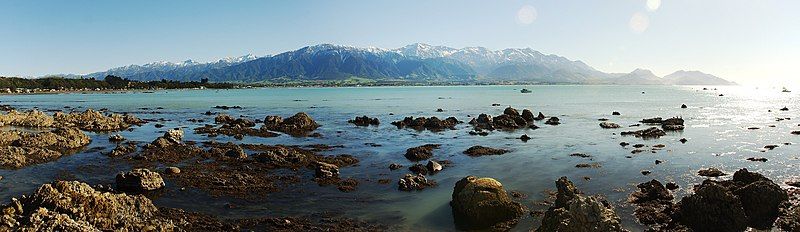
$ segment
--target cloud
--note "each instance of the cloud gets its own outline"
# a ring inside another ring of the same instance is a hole
[[[538,16],[538,14],[536,10],[533,6],[527,5],[524,6],[518,10],[517,15],[517,19],[518,23],[525,24],[530,24],[534,22]]]

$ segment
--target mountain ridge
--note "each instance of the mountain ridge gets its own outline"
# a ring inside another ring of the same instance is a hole
[[[130,65],[88,74],[84,77],[101,78],[107,75],[115,75],[139,81],[162,80],[195,81],[205,79],[215,82],[274,82],[297,81],[323,81],[340,80],[355,77],[376,80],[383,80],[421,82],[438,81],[449,82],[520,82],[543,83],[596,84],[687,85],[729,85],[734,83],[715,76],[697,71],[677,71],[662,78],[645,69],[637,69],[630,73],[615,74],[602,72],[579,60],[573,60],[553,54],[545,54],[530,48],[508,48],[500,50],[492,50],[482,47],[455,48],[444,46],[436,46],[423,43],[414,43],[399,48],[389,49],[374,47],[360,47],[330,44],[317,44],[269,56],[257,57],[249,54],[241,57],[224,58],[214,62],[202,63],[189,60],[181,62],[157,62],[141,65]]]

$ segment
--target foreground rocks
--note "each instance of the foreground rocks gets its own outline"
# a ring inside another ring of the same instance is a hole
[[[694,187],[694,193],[683,198],[676,204],[672,202],[672,195],[656,180],[639,185],[640,191],[632,194],[631,202],[637,204],[636,215],[640,222],[658,230],[665,230],[676,231],[690,229],[694,231],[719,231],[726,232],[743,231],[749,227],[764,230],[770,229],[786,207],[788,196],[785,190],[761,174],[750,172],[746,169],[742,169],[733,174],[733,179],[724,181],[706,180]],[[784,214],[783,219],[791,216]]]
[[[619,217],[610,204],[610,203],[596,196],[586,196],[580,193],[573,183],[564,176],[555,182],[558,190],[554,206],[549,208],[545,214],[541,225],[536,231],[582,232],[601,231],[626,231],[621,226]]]
[[[456,183],[453,191],[451,205],[456,226],[460,229],[465,230],[479,230],[483,229],[506,230],[517,224],[517,220],[523,215],[525,209],[520,203],[514,202],[505,190],[500,182],[491,178],[480,178],[472,176],[468,176],[460,180]]]
[[[101,132],[118,131],[127,129],[133,125],[141,125],[145,123],[143,120],[139,119],[133,115],[127,114],[122,115],[120,114],[111,114],[107,116],[97,111],[89,109],[81,113],[68,113],[68,114],[57,112],[53,115],[55,121],[61,126],[68,127],[76,127],[86,131]]]
[[[30,196],[23,196],[4,206],[0,220],[0,231],[357,231],[383,231],[388,230],[387,226],[327,214],[323,214],[295,217],[267,217],[232,219],[221,219],[209,215],[188,212],[178,209],[156,207],[150,200],[141,195],[133,195],[119,194],[97,190],[84,183],[73,181],[61,181],[50,184],[44,184]]]
[[[306,136],[320,126],[309,115],[304,112],[300,112],[285,119],[279,116],[267,116],[264,121],[264,128],[268,130],[282,132],[294,136]]]
[[[428,118],[424,117],[405,117],[403,120],[390,123],[395,126],[399,129],[406,128],[406,127],[421,131],[424,130],[428,130],[436,132],[451,129],[449,130],[454,130],[457,124],[464,123],[453,117],[449,117],[443,120],[436,117],[432,117]]]
[[[166,185],[165,184],[159,173],[151,171],[147,169],[135,169],[128,172],[119,173],[116,177],[116,184],[118,189],[123,191],[132,192],[141,192],[150,191],[162,188]]]
[[[13,130],[0,132],[0,167],[8,169],[15,169],[25,167],[31,165],[49,162],[57,159],[66,154],[72,153],[76,150],[87,145],[91,142],[90,138],[81,131],[74,128],[57,128],[50,131],[35,133]]]
[[[158,210],[150,200],[140,195],[133,196],[97,191],[85,183],[74,181],[60,181],[50,184],[44,184],[30,196],[24,196],[19,199],[12,199],[11,203],[3,207],[3,216],[0,220],[0,230],[7,231],[17,230],[22,231],[173,231],[175,227],[171,220],[165,220],[157,217]]]

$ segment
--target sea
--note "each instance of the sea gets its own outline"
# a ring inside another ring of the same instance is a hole
[[[243,218],[265,216],[297,216],[329,213],[386,224],[396,230],[431,231],[456,231],[449,203],[455,182],[468,175],[493,178],[501,182],[506,190],[524,193],[527,197],[516,200],[532,210],[547,210],[547,198],[555,191],[555,180],[566,175],[583,193],[605,197],[612,204],[628,230],[637,231],[646,229],[635,221],[628,197],[640,183],[656,179],[663,183],[674,182],[681,186],[673,193],[679,198],[692,192],[692,186],[707,178],[697,175],[698,170],[713,167],[730,174],[742,168],[761,173],[786,188],[785,181],[800,178],[800,136],[790,133],[800,129],[798,94],[744,86],[617,86],[595,85],[522,85],[512,86],[352,87],[330,88],[267,88],[212,90],[161,90],[150,93],[140,92],[0,95],[0,104],[8,104],[20,110],[37,109],[48,112],[96,109],[135,114],[140,118],[158,120],[130,130],[111,133],[87,133],[94,141],[83,150],[55,161],[15,170],[0,170],[0,203],[6,204],[14,197],[30,194],[41,185],[59,179],[79,180],[91,184],[113,184],[117,172],[130,170],[131,165],[123,160],[109,158],[103,154],[115,148],[107,136],[118,133],[132,141],[150,142],[170,128],[183,128],[187,134],[184,140],[293,145],[325,144],[340,147],[321,153],[330,155],[351,154],[360,160],[359,165],[340,169],[340,176],[359,180],[356,191],[342,192],[331,186],[320,186],[313,181],[313,170],[281,170],[300,173],[303,180],[285,187],[283,191],[251,199],[216,197],[197,189],[185,188],[167,178],[166,189],[149,196],[157,206],[172,207],[228,218]],[[192,129],[213,122],[214,115],[204,115],[208,111],[259,120],[269,115],[290,116],[298,112],[306,112],[322,126],[316,130],[322,137],[296,137],[285,135],[269,138],[249,137],[239,140],[224,136],[212,138],[192,133]],[[452,165],[429,177],[439,185],[420,191],[398,191],[397,180],[410,171],[405,168],[393,171],[387,167],[393,162],[408,167],[415,164],[404,157],[405,149],[429,143],[441,144],[441,148],[434,151],[434,159],[451,161]],[[487,136],[470,135],[471,126],[466,122],[482,113],[498,115],[508,106],[560,118],[561,125],[553,126],[538,122],[537,130],[493,131]],[[620,135],[623,131],[646,129],[647,125],[635,126],[641,119],[680,117],[685,120],[685,129],[652,140]],[[465,121],[455,129],[437,132],[399,129],[389,123],[408,117],[452,117]],[[461,152],[474,145],[507,149],[512,152],[497,156],[470,157]],[[358,127],[346,121],[362,115],[380,118],[380,126]],[[527,231],[538,226],[538,219],[527,214],[513,230]],[[647,145],[645,153],[632,154],[633,147],[620,147],[621,142]],[[620,129],[604,129],[599,126],[601,118],[622,125]],[[598,163],[599,168],[575,168],[579,163]],[[212,108],[219,105],[243,107],[225,110]],[[590,158],[573,157],[571,153],[586,153]],[[531,137],[527,142],[517,139],[524,133]],[[652,152],[650,148],[663,143],[663,149]],[[752,158],[768,158],[766,162],[748,161]],[[191,123],[188,119],[204,119],[204,123]],[[392,179],[389,184],[378,183],[379,179]],[[764,149],[765,145],[779,145],[773,150]],[[522,88],[529,89],[532,93],[520,93]]]

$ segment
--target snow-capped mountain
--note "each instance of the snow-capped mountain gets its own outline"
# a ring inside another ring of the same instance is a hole
[[[313,45],[271,56],[257,57],[251,55],[221,59],[215,62],[201,63],[190,60],[182,62],[157,62],[148,64],[126,66],[86,75],[90,77],[101,78],[107,75],[116,75],[135,80],[171,80],[194,81],[206,78],[215,82],[274,82],[316,80],[338,80],[356,77],[377,80],[402,80],[419,82],[430,81],[486,82],[505,81],[549,83],[600,84],[674,84],[697,83],[729,83],[720,78],[705,74],[677,72],[665,78],[660,78],[648,70],[638,69],[630,73],[620,74],[612,74],[601,72],[582,62],[555,55],[544,54],[530,48],[511,48],[499,50],[492,50],[482,47],[455,48],[417,43],[394,49],[386,49],[374,47],[360,47],[326,44]]]
[[[206,71],[217,68],[221,68],[253,60],[259,57],[249,54],[246,55],[237,57],[226,57],[213,62],[203,63],[197,62],[190,59],[180,62],[175,62],[161,61],[140,65],[131,65],[114,68],[101,72],[97,72],[84,75],[86,77],[101,79],[108,75],[120,76],[134,80],[144,81],[165,79],[176,80],[189,80],[181,77],[188,76],[192,74]]]

